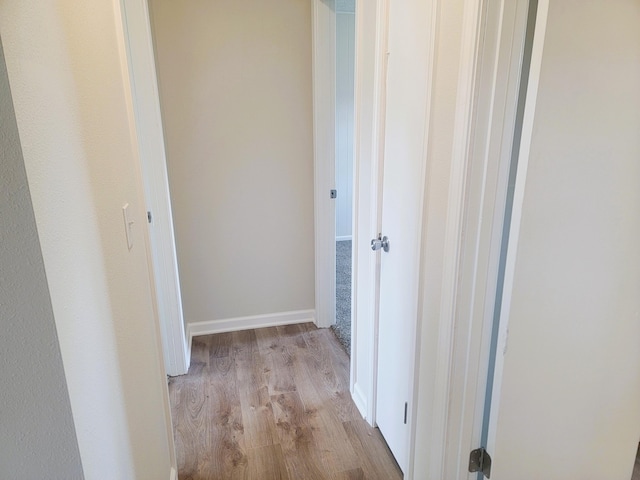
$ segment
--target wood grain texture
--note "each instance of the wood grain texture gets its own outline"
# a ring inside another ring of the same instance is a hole
[[[301,324],[197,337],[193,339],[191,367],[187,375],[171,378],[169,385],[180,480],[242,479],[246,480],[299,479],[318,480],[369,479],[389,480],[402,479],[402,474],[379,431],[368,426],[359,414],[349,394],[349,360],[330,329],[318,329],[312,324]]]

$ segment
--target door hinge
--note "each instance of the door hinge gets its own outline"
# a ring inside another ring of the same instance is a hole
[[[333,199],[337,198],[337,190],[335,189],[331,189],[330,192],[330,198]]]
[[[406,426],[407,422],[408,408],[408,404],[409,403],[405,402],[404,409],[404,423]]]
[[[152,213],[149,211],[147,211],[147,217],[148,223],[152,223]]]
[[[490,478],[492,461],[490,456],[484,447],[474,450],[470,452],[469,467],[469,472],[481,472],[486,478]]]

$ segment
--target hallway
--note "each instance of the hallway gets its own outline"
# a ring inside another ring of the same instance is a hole
[[[311,323],[194,337],[193,341],[191,369],[186,376],[171,378],[169,386],[180,480],[243,478],[248,479],[401,479],[402,475],[378,430],[370,428],[359,414],[349,395],[349,360],[330,329],[318,329]]]

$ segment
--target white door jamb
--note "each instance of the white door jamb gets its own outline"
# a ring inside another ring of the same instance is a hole
[[[375,414],[378,354],[378,316],[380,264],[378,256],[368,249],[361,252],[360,245],[368,245],[370,239],[375,237],[381,228],[381,205],[386,85],[386,59],[388,4],[387,0],[377,0],[374,4],[358,0],[356,4],[356,59],[355,82],[355,133],[354,178],[353,257],[351,371],[351,393],[361,413],[371,426],[375,426]],[[370,66],[374,79],[364,78],[364,66]],[[370,105],[370,111],[366,115],[365,110]]]
[[[315,305],[316,323],[318,327],[328,327],[335,324],[336,298],[335,260],[336,256],[335,233],[335,200],[330,197],[330,191],[335,188],[335,55],[336,31],[335,0],[312,0],[312,67],[313,89],[313,128],[314,150],[314,211],[315,233]]]
[[[493,306],[502,228],[515,115],[515,100],[519,86],[521,53],[524,43],[524,26],[522,6],[502,0],[499,32],[485,32],[488,0],[467,0],[466,4],[456,126],[456,145],[461,145],[453,159],[451,184],[457,183],[457,192],[451,189],[447,225],[448,272],[444,278],[441,309],[438,363],[433,431],[430,438],[434,449],[429,458],[429,479],[450,478],[467,478],[468,455],[472,448],[478,448],[484,405],[487,369],[480,364],[488,363],[489,324],[493,322]],[[492,69],[494,76],[490,84],[483,84],[479,74],[483,43],[489,33],[497,35],[496,46],[484,68]],[[534,85],[536,65],[533,58],[528,89],[527,107],[538,86]],[[527,115],[526,109],[520,154],[526,153]],[[484,170],[470,176],[470,161],[484,163]],[[527,165],[521,164],[518,169],[518,184],[522,184]],[[512,230],[517,226],[517,197],[514,203]],[[507,302],[510,295],[505,286],[503,301]],[[464,251],[468,257],[462,265],[460,257]],[[473,134],[483,136],[476,144]]]
[[[534,126],[534,122],[541,71],[550,0],[539,0],[538,4],[529,71],[529,81],[526,95],[519,153],[518,168],[515,184],[512,219],[509,235],[510,239],[506,260],[503,297],[501,308],[501,320],[498,333],[498,349],[504,351],[507,341],[509,319],[516,263],[526,184]],[[496,356],[493,390],[493,398],[489,423],[488,448],[494,449],[497,426],[504,362],[504,355]]]
[[[474,0],[465,0],[464,13],[454,131],[453,152],[451,161],[444,243],[442,286],[440,301],[440,317],[438,321],[438,339],[435,365],[421,364],[420,358],[429,356],[416,355],[416,372],[426,368],[434,373],[434,386],[431,422],[429,461],[428,479],[432,480],[444,478],[443,471],[446,455],[446,434],[450,400],[451,367],[453,359],[453,340],[456,310],[455,305],[460,257],[465,203],[466,175],[468,169],[469,149],[471,140],[476,74],[477,52],[479,47],[482,12],[482,1]],[[411,479],[414,475],[416,462],[416,452],[412,450],[410,462]],[[413,405],[412,418],[416,418],[419,400],[416,388]],[[424,278],[428,267],[427,258],[421,258],[421,278]],[[415,442],[417,431],[415,420],[412,424],[412,441]],[[427,318],[422,317],[419,323],[427,322]],[[419,331],[416,337],[419,343],[421,335]],[[420,292],[424,292],[425,285],[421,285]],[[421,298],[426,296],[422,293]]]
[[[171,208],[166,163],[165,149],[150,22],[147,0],[120,0],[124,37],[135,122],[134,127],[143,179],[146,205],[152,216],[152,223],[149,230],[151,260],[149,264],[151,278],[155,287],[154,300],[159,321],[165,366],[168,375],[182,375],[188,371],[190,353],[185,333]]]

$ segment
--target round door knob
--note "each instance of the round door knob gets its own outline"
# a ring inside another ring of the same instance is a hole
[[[371,249],[374,251],[381,249],[385,252],[389,252],[389,240],[387,236],[381,237],[379,235],[379,237],[371,240]]]

